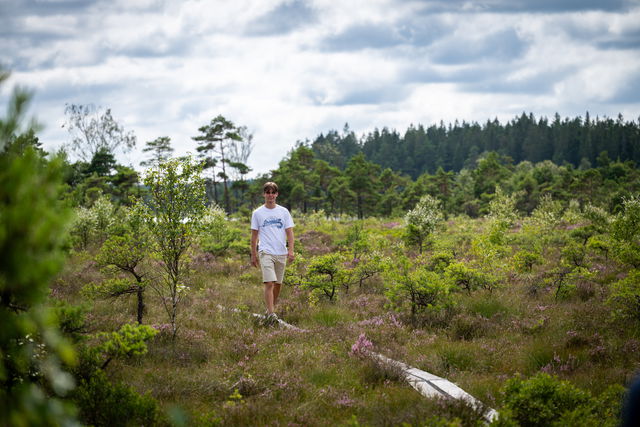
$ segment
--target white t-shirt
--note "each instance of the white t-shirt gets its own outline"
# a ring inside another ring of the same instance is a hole
[[[294,226],[293,220],[289,212],[285,207],[278,205],[274,208],[270,209],[263,205],[252,212],[251,229],[259,231],[258,237],[259,241],[258,247],[259,251],[263,251],[272,255],[286,255],[288,252],[286,245],[286,235],[285,230]]]

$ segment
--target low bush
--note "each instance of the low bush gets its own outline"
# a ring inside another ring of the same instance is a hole
[[[151,396],[138,394],[131,388],[124,385],[111,383],[103,370],[96,370],[89,378],[81,380],[78,386],[72,394],[72,400],[77,404],[81,421],[87,425],[102,426],[114,426],[157,425],[162,423],[163,415],[158,404]]]
[[[570,383],[544,373],[540,373],[529,379],[514,378],[508,381],[504,389],[504,407],[500,412],[501,425],[510,425],[509,420],[520,426],[566,426],[570,425],[593,426],[614,426],[618,424],[618,417],[624,389],[618,386],[611,387],[601,394],[598,398],[594,398],[590,393],[577,387]]]

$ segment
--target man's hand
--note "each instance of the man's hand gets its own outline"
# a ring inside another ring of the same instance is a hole
[[[260,266],[259,265],[258,260],[256,256],[252,254],[251,257],[251,265],[256,268]]]
[[[288,251],[288,255],[287,256],[288,262],[293,262],[295,258],[295,253],[292,251]]]

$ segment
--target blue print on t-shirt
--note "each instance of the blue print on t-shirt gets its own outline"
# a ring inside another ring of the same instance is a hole
[[[276,227],[279,229],[283,228],[283,220],[280,218],[270,218],[264,220],[262,227]]]

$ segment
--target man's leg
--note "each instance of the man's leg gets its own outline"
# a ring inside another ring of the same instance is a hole
[[[274,299],[273,298],[274,304],[274,308],[277,303],[278,298],[281,290],[282,282],[284,279],[284,272],[286,264],[286,256],[276,256],[276,258],[274,261],[274,270],[276,274],[276,280],[274,283],[273,291]]]
[[[274,310],[280,293],[281,287],[281,283],[274,282],[273,285],[273,302]]]
[[[264,297],[267,311],[268,315],[274,312],[274,305],[275,301],[274,294],[275,282],[264,282]]]

